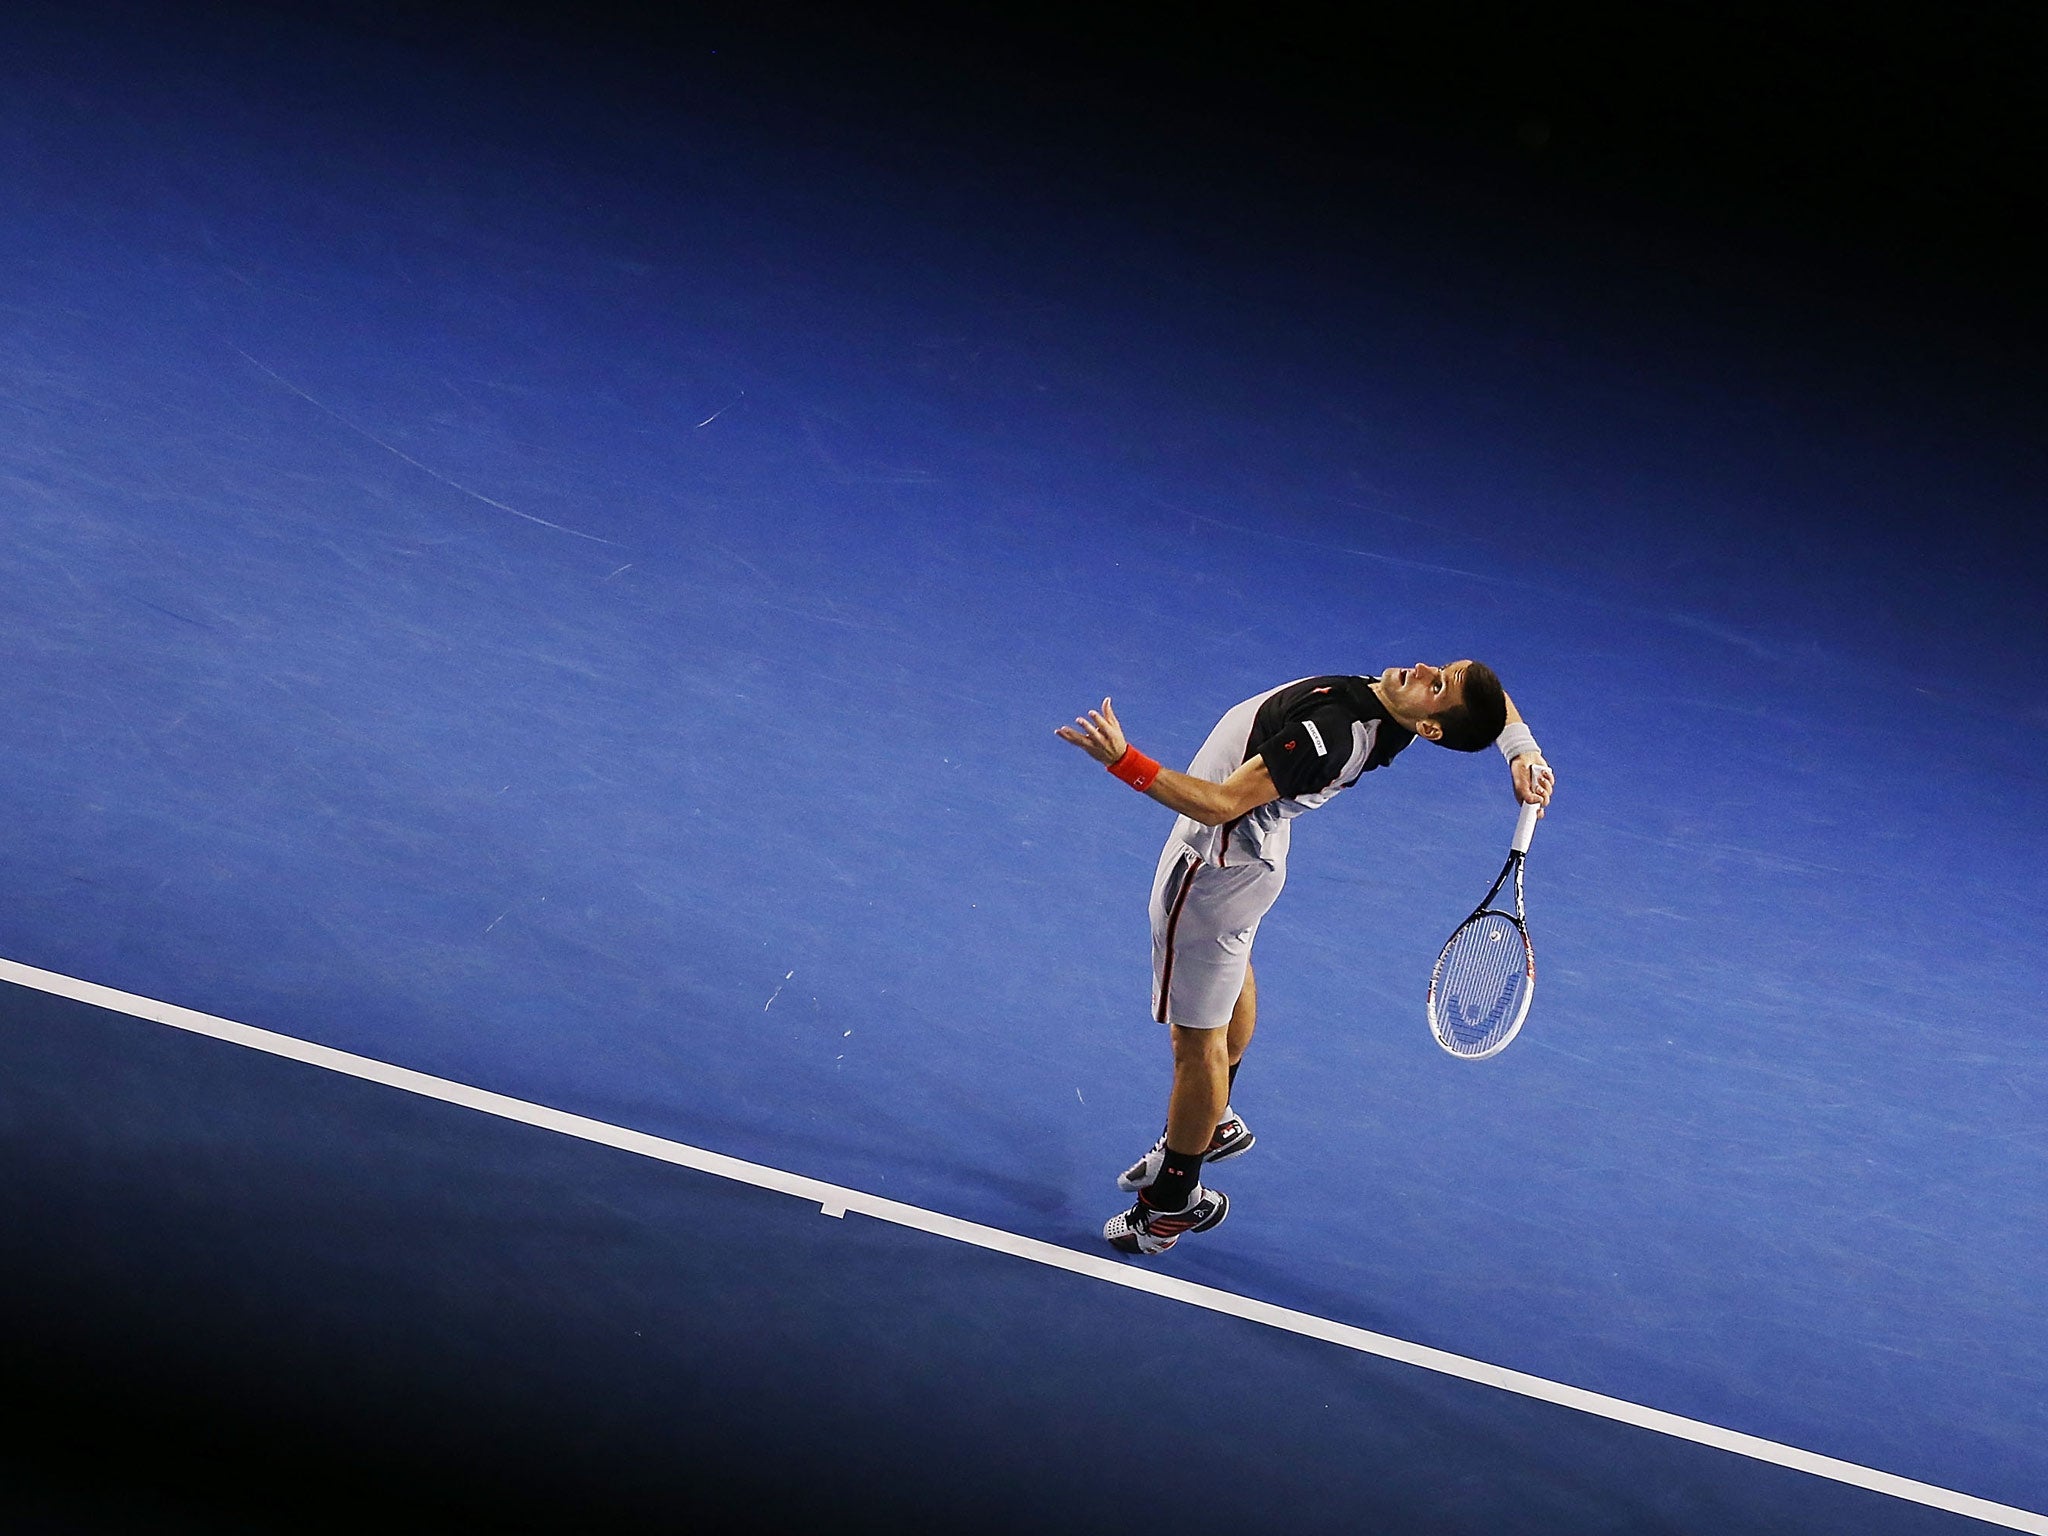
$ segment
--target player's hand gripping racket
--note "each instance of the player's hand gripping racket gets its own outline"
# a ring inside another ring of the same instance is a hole
[[[1439,955],[1430,982],[1427,1003],[1428,1020],[1437,1042],[1451,1055],[1475,1060],[1493,1056],[1511,1043],[1529,1012],[1535,983],[1534,952],[1526,931],[1523,897],[1523,866],[1540,808],[1536,804],[1523,805],[1506,862],[1481,905],[1455,931]],[[1510,913],[1492,905],[1512,875],[1514,911]]]

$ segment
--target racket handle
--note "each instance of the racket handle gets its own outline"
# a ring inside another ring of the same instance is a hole
[[[1512,851],[1518,854],[1527,854],[1541,807],[1535,804],[1524,804],[1521,809],[1511,845]]]

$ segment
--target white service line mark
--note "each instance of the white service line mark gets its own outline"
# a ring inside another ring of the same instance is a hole
[[[1756,1437],[1079,1251],[443,1079],[416,1071],[0,958],[0,980],[573,1137],[796,1197],[835,1217],[853,1212],[1063,1270],[1725,1451],[2038,1536],[2048,1536],[2047,1516]]]

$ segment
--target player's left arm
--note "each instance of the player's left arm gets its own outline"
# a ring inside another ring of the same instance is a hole
[[[1509,759],[1515,795],[1520,803],[1548,807],[1556,785],[1555,774],[1530,736],[1526,725],[1511,698],[1504,695],[1507,725],[1503,732],[1502,743],[1504,753],[1512,753]],[[1525,750],[1515,750],[1517,734],[1529,744]]]

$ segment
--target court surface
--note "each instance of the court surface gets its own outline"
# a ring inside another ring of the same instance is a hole
[[[601,1529],[763,1510],[830,1528],[1097,1529],[1206,1516],[1243,1531],[1908,1532],[1992,1529],[1982,1520],[1354,1347],[1367,1334],[2002,1506],[2012,1529],[2048,1528],[2048,1293],[2043,748],[2037,446],[2022,401],[1838,302],[1691,288],[1633,248],[1536,229],[1504,247],[1467,211],[1397,186],[1290,245],[1311,210],[1047,175],[1024,153],[799,109],[708,63],[660,99],[545,86],[365,32],[179,28],[116,6],[17,18],[1,69],[0,650],[10,749],[0,756],[0,1121],[9,1355],[48,1411],[14,1458],[23,1528],[283,1529],[335,1510],[444,1530],[514,1505],[536,1526]],[[1289,886],[1257,941],[1262,1025],[1235,1097],[1260,1145],[1220,1171],[1231,1219],[1120,1285],[1097,1233],[1160,1119],[1166,1044],[1147,1017],[1146,889],[1169,820],[1051,734],[1106,693],[1147,752],[1183,763],[1229,704],[1288,678],[1470,655],[1498,668],[1561,780],[1527,872],[1540,984],[1524,1034],[1495,1061],[1453,1062],[1421,1019],[1429,960],[1499,867],[1515,812],[1503,764],[1416,747],[1297,829]],[[654,1140],[623,1146],[163,1022],[156,1003]],[[778,1172],[792,1187],[682,1165],[653,1141]],[[837,1191],[931,1217],[879,1220]]]

